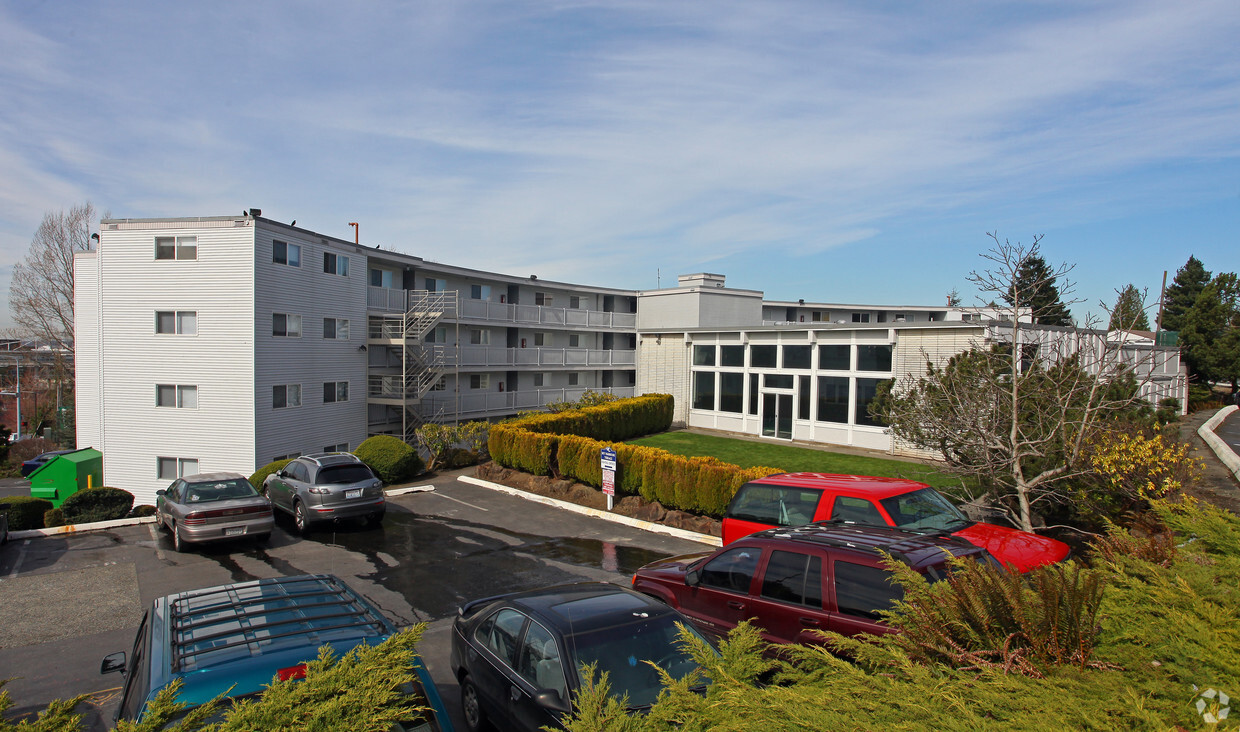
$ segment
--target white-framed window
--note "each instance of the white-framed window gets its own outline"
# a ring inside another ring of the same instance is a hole
[[[533,337],[534,347],[550,347],[553,343],[553,334],[550,332],[534,332]]]
[[[155,334],[197,335],[196,311],[155,311]]]
[[[375,269],[370,269],[370,286],[379,287],[390,289],[394,288],[394,272],[389,270]]]
[[[580,309],[582,306],[583,298],[579,296],[574,295],[569,297],[569,307],[572,309]]]
[[[273,240],[273,263],[295,267],[300,267],[301,246],[297,244],[291,244],[281,241]]]
[[[550,293],[540,292],[535,292],[535,304],[538,306],[551,306],[553,303],[553,297]]]
[[[580,374],[571,371],[568,375],[568,386],[575,386],[579,385],[580,381]]]
[[[340,381],[338,382],[325,382],[323,385],[323,399],[324,403],[346,402],[349,398],[348,385],[348,381]]]
[[[477,300],[489,300],[491,293],[491,287],[487,285],[474,284],[470,286],[470,298]]]
[[[197,260],[197,243],[196,236],[171,236],[169,237],[155,237],[155,260]]]
[[[440,377],[438,381],[432,386],[431,391],[446,391],[446,375]]]
[[[324,318],[323,323],[323,339],[349,340],[349,320],[336,318]]]
[[[474,345],[489,345],[489,330],[483,329],[470,329],[470,343]]]
[[[866,323],[870,322],[870,313],[852,313],[852,322],[857,323]]]
[[[197,409],[197,385],[156,384],[156,407]]]
[[[349,443],[345,442],[332,445],[328,445],[323,448],[323,452],[333,453],[334,452],[349,452]]]
[[[533,374],[535,387],[544,387],[550,384],[550,373],[537,372]]]
[[[446,279],[430,278],[424,278],[424,288],[429,291],[436,292],[442,292],[446,290]]]
[[[424,338],[425,343],[447,343],[446,332],[446,327],[441,326],[431,329]]]
[[[301,337],[302,333],[302,320],[301,316],[297,314],[273,313],[273,326],[272,333],[273,337]]]
[[[281,384],[273,386],[273,398],[272,403],[273,409],[296,407],[301,407],[301,384]]]
[[[288,454],[275,456],[271,458],[270,462],[275,462],[283,460],[291,460],[301,456],[301,452],[293,452]]]
[[[488,389],[490,381],[490,374],[472,374],[470,377],[470,389]]]
[[[343,276],[349,276],[349,258],[344,255],[340,255],[330,252],[324,252],[323,263],[323,270],[325,273]]]
[[[575,348],[580,346],[580,334],[573,333],[569,335],[569,347]]]
[[[171,480],[188,475],[196,475],[199,471],[199,462],[196,458],[162,457],[157,457],[157,478],[163,480]]]

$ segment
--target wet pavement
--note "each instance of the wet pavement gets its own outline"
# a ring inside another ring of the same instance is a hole
[[[560,510],[458,481],[451,475],[431,480],[437,490],[391,498],[382,528],[366,528],[359,523],[328,527],[303,539],[292,534],[291,523],[278,516],[277,528],[267,546],[238,541],[180,554],[173,552],[169,538],[149,524],[105,531],[16,541],[0,549],[0,625],[8,618],[35,614],[41,633],[0,635],[0,678],[20,673],[23,677],[7,684],[15,704],[7,716],[41,709],[48,701],[87,692],[99,694],[88,708],[88,729],[104,729],[115,708],[119,676],[100,677],[97,664],[109,652],[128,649],[143,611],[155,597],[183,590],[260,578],[314,572],[336,573],[375,604],[399,626],[426,620],[429,625],[420,649],[448,707],[456,717],[459,693],[448,666],[450,625],[459,604],[481,597],[573,581],[610,581],[627,586],[634,569],[661,557],[704,550],[704,545]],[[137,577],[137,584],[112,580],[116,576]]]

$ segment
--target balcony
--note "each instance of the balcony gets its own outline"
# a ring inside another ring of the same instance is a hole
[[[553,402],[578,400],[588,390],[614,394],[620,397],[630,397],[634,395],[634,387],[573,387],[560,389],[535,389],[505,392],[460,393],[460,418],[471,418],[515,413],[518,411],[540,409]],[[418,409],[423,414],[433,414],[439,412],[452,416],[456,415],[456,395],[448,391],[431,391],[423,399]]]
[[[603,350],[576,348],[512,348],[466,345],[461,347],[459,364],[461,368],[558,367],[589,367],[604,368],[610,367],[633,368],[636,363],[636,351],[631,349],[619,349]]]

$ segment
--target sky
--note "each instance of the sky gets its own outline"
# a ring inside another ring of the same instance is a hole
[[[1240,270],[1240,6],[1235,0],[938,1],[930,3],[798,1],[320,2],[0,0],[0,287],[4,292],[44,214],[87,201],[115,217],[232,216],[254,206],[270,218],[349,240],[358,221],[362,242],[448,264],[606,287],[652,289],[695,271],[725,274],[728,286],[764,291],[768,299],[881,304],[941,304],[952,290],[977,303],[968,274],[987,267],[988,233],[1028,246],[1037,236],[1048,263],[1071,265],[1073,313],[1083,319],[1130,282],[1152,294],[1194,254],[1211,272]],[[6,297],[0,297],[0,329],[12,325]]]

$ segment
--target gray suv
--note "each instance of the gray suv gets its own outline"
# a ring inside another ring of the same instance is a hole
[[[274,507],[292,515],[299,533],[306,534],[317,523],[360,517],[375,526],[382,521],[386,506],[382,481],[357,457],[349,453],[319,453],[298,457],[264,480],[264,489]]]

